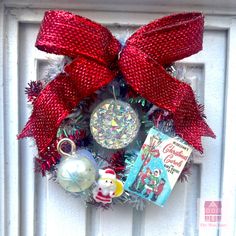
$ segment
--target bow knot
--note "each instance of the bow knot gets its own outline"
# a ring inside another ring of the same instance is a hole
[[[126,81],[135,91],[155,105],[172,113],[176,132],[181,136],[191,145],[202,152],[201,136],[216,137],[203,118],[198,105],[195,100],[193,91],[189,85],[174,78],[166,72],[165,66],[198,52],[202,49],[203,24],[204,24],[202,13],[185,13],[168,16],[154,21],[138,29],[127,41],[123,48],[117,39],[113,36],[109,30],[101,25],[83,17],[64,11],[46,11],[36,42],[37,48],[46,52],[68,56],[74,60],[64,67],[65,73],[59,74],[54,80],[50,82],[40,94],[34,104],[32,115],[19,137],[33,136],[39,149],[39,153],[43,154],[50,145],[55,141],[57,129],[62,121],[82,99],[88,96],[114,79],[120,72]]]

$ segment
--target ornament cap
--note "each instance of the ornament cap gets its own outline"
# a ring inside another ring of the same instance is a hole
[[[68,138],[64,138],[60,140],[57,145],[57,150],[62,156],[66,157],[70,157],[74,154],[76,150],[76,146],[74,142],[70,139]],[[68,153],[62,150],[62,145],[65,143],[69,143],[71,146],[71,151]]]

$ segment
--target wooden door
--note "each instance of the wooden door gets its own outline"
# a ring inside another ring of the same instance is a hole
[[[4,84],[3,91],[4,99],[1,104],[3,136],[1,140],[3,145],[1,165],[1,176],[4,180],[1,189],[5,200],[1,202],[2,216],[2,235],[11,236],[16,235],[29,236],[33,235],[42,236],[63,235],[77,236],[118,236],[122,235],[167,236],[177,235],[196,236],[217,236],[220,232],[224,235],[233,235],[234,210],[229,210],[230,218],[227,229],[209,228],[199,227],[197,222],[198,214],[197,199],[212,200],[220,198],[230,192],[229,201],[234,202],[235,193],[234,185],[227,182],[233,178],[232,171],[232,164],[235,164],[230,154],[236,153],[232,148],[232,143],[230,129],[236,126],[231,123],[230,127],[226,120],[230,123],[235,114],[231,109],[232,103],[229,99],[235,98],[235,94],[229,87],[232,83],[231,70],[233,55],[229,49],[236,51],[232,43],[232,38],[236,33],[236,23],[229,17],[222,17],[206,16],[206,28],[204,34],[204,47],[203,51],[180,62],[186,69],[186,75],[193,87],[201,103],[205,104],[205,112],[208,118],[208,122],[217,136],[216,140],[205,138],[203,140],[205,152],[202,157],[196,152],[191,176],[188,183],[178,183],[164,209],[150,204],[142,212],[132,208],[127,205],[115,206],[112,210],[106,211],[87,206],[75,198],[66,193],[54,182],[35,174],[34,169],[33,158],[36,154],[35,145],[31,140],[16,141],[16,134],[22,129],[30,114],[30,108],[26,106],[27,101],[24,92],[24,88],[30,80],[35,80],[42,76],[50,58],[56,57],[39,51],[34,46],[35,41],[44,10],[22,9],[7,8],[4,20],[4,39],[3,80]],[[111,12],[87,11],[79,11],[80,14],[107,25],[115,34],[120,35],[152,20],[163,15],[158,13],[142,14]],[[114,22],[120,25],[119,29],[113,27]],[[233,234],[223,234],[229,232]]]

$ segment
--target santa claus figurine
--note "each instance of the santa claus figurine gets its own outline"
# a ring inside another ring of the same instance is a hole
[[[114,171],[114,170],[108,168],[108,169],[103,170],[99,170],[99,178],[96,186],[93,191],[93,198],[94,198],[96,202],[101,202],[105,204],[107,203],[111,203],[113,197],[117,197],[121,196],[124,190],[123,189],[123,183],[119,180],[116,178],[116,174]]]

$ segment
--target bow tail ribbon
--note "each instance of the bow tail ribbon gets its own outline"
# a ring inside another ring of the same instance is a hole
[[[84,57],[80,57],[64,68],[65,72],[58,75],[54,80],[50,82],[40,94],[34,104],[33,111],[26,125],[17,138],[22,138],[31,136],[35,138],[39,153],[45,152],[47,147],[50,146],[56,135],[58,128],[63,120],[69,115],[82,99],[90,95],[111,81],[115,77],[114,73],[106,67],[99,64],[95,61],[91,61]],[[97,75],[93,76],[90,72],[94,70],[97,70]]]
[[[182,82],[170,76],[163,67],[143,52],[134,47],[130,46],[126,48],[120,58],[119,65],[127,82],[141,95],[155,105],[172,113],[175,127],[175,132],[191,145],[201,152],[204,152],[201,143],[201,137],[206,136],[215,137],[213,132],[206,123],[202,115],[198,105],[195,99],[194,93],[190,85]],[[145,73],[145,79],[144,76],[144,71]],[[134,66],[139,65],[141,66]]]
[[[47,11],[40,28],[36,43],[37,48],[44,51],[71,57],[73,61],[64,67],[64,72],[60,74],[43,89],[34,103],[33,111],[25,127],[17,138],[23,138],[29,136],[34,136],[41,156],[46,152],[48,147],[55,141],[57,130],[63,119],[70,114],[80,101],[108,83],[115,77],[119,70],[128,83],[138,93],[157,106],[172,113],[176,132],[191,145],[202,153],[201,136],[208,136],[215,137],[213,132],[208,126],[202,116],[198,105],[194,98],[194,94],[190,86],[172,77],[165,71],[164,66],[196,53],[202,49],[203,17],[201,13],[185,13],[168,16],[154,21],[140,28],[128,39],[123,49],[117,39],[103,26],[83,17],[64,11]],[[121,58],[117,60],[119,54]]]

